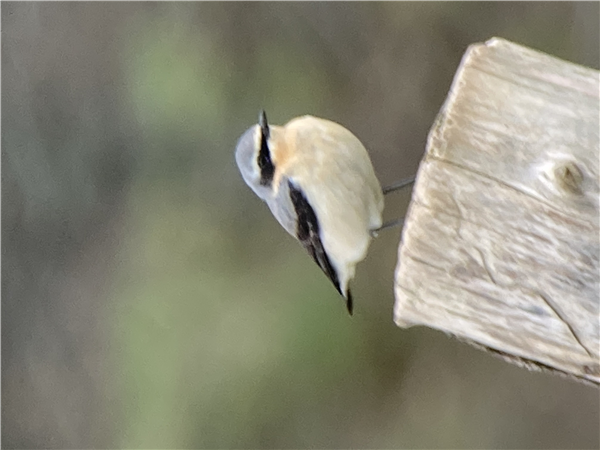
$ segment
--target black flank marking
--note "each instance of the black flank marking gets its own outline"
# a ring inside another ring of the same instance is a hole
[[[261,174],[260,184],[263,186],[269,186],[273,179],[275,168],[271,159],[270,150],[268,146],[268,141],[270,134],[265,111],[261,111],[259,118],[259,124],[261,131],[261,137],[260,148],[257,161]]]
[[[342,291],[339,282],[338,276],[329,259],[326,253],[319,235],[319,223],[313,209],[301,191],[288,181],[290,197],[297,216],[296,229],[296,234],[298,239],[316,263],[331,281],[339,293],[346,298],[346,303],[348,311],[352,316],[353,308],[352,296],[348,290],[347,298]]]

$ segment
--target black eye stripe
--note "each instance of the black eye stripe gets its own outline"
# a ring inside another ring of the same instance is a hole
[[[273,179],[275,168],[271,158],[270,150],[268,144],[268,140],[270,133],[265,112],[261,111],[259,118],[259,124],[261,133],[260,148],[257,161],[261,176],[260,183],[263,186],[269,186]]]
[[[260,184],[266,186],[270,185],[273,179],[274,173],[275,168],[272,162],[270,152],[267,141],[267,136],[261,132],[261,140],[260,149],[258,157],[258,166],[260,170],[261,177]]]
[[[263,136],[266,136],[267,140],[270,136],[270,133],[267,120],[266,114],[264,110],[262,110],[259,115],[259,124]]]

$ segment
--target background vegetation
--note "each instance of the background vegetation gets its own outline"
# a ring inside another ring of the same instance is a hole
[[[599,68],[598,3],[2,3],[2,440],[5,448],[403,448],[599,448],[599,403],[596,389],[565,380],[516,368],[431,329],[398,329],[392,323],[393,279],[400,230],[382,233],[359,268],[354,286],[355,316],[350,318],[335,290],[298,244],[281,229],[265,207],[243,183],[232,156],[236,140],[265,107],[273,124],[307,113],[338,121],[356,133],[369,149],[382,185],[417,172],[427,133],[445,97],[461,57],[469,44],[500,36],[580,64]],[[403,215],[409,200],[408,192],[388,197],[386,219]]]

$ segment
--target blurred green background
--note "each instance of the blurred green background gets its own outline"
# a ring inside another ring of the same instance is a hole
[[[589,67],[599,68],[599,3],[2,3],[2,444],[11,448],[599,448],[599,390],[554,376],[526,372],[427,328],[399,329],[392,323],[393,279],[400,229],[380,233],[354,280],[355,315],[350,319],[338,294],[297,242],[287,235],[240,177],[232,154],[239,135],[257,120],[258,109],[265,108],[273,125],[307,113],[341,122],[366,144],[382,185],[415,173],[424,150],[427,133],[446,95],[462,55],[469,44],[499,36]],[[403,215],[410,198],[408,191],[387,197],[386,220]]]

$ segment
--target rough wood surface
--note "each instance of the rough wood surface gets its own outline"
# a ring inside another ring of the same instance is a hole
[[[448,96],[429,135],[426,155],[421,163],[405,223],[396,272],[395,322],[400,326],[424,325],[442,330],[527,367],[554,371],[600,384],[599,201],[600,73],[497,38],[470,47],[462,60]]]

